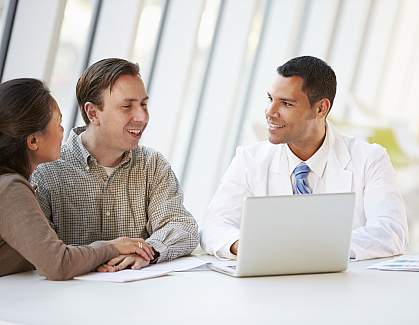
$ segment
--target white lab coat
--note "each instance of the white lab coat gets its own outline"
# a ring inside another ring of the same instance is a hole
[[[328,125],[329,150],[327,162],[324,173],[326,188],[325,193],[356,192],[355,213],[351,246],[351,255],[359,260],[402,254],[406,249],[408,232],[407,219],[404,204],[397,185],[395,173],[385,149],[375,144],[369,144],[361,140],[339,134],[332,126]],[[243,200],[248,196],[289,195],[293,194],[288,168],[288,159],[285,144],[274,145],[267,141],[248,146],[239,147],[211,202],[203,222],[201,236],[201,247],[210,254],[225,257],[219,253],[223,247],[229,246],[238,239]]]

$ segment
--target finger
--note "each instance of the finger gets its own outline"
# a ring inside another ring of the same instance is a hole
[[[115,266],[115,265],[120,263],[123,259],[127,257],[127,255],[120,255],[116,257],[107,262],[107,265],[111,266]]]
[[[144,243],[143,246],[144,251],[146,252],[150,259],[151,261],[154,257],[154,255],[152,247],[150,245],[146,243]]]
[[[144,248],[141,248],[138,241],[127,245],[125,254],[139,254],[139,252]]]
[[[144,248],[140,250],[137,253],[138,256],[143,258],[145,260],[149,261],[151,260],[147,253],[145,252]]]
[[[149,262],[148,262],[143,259],[139,257],[137,257],[134,264],[131,267],[131,269],[137,270],[140,269],[149,264]]]
[[[112,266],[110,266],[106,264],[99,266],[96,270],[96,271],[101,272],[115,272],[115,268]]]
[[[97,273],[98,272],[107,272],[107,269],[105,265],[102,265],[96,268]]]
[[[154,254],[152,248],[149,244],[146,243],[144,239],[140,238],[137,242],[138,247],[142,246],[141,247],[140,249],[142,249],[147,255],[149,260],[155,259],[154,258]],[[142,256],[141,254],[136,252],[138,255]],[[141,245],[138,245],[138,243],[141,243]]]
[[[139,256],[143,258],[148,261],[151,260],[149,256],[146,252],[145,249],[145,245],[147,244],[143,243],[145,242],[139,241],[142,245],[138,245],[138,243],[137,244],[138,246],[136,251],[135,253]],[[140,249],[139,246],[142,246]]]
[[[133,264],[134,264],[135,260],[135,258],[131,256],[127,256],[122,262],[115,266],[115,268],[119,271],[124,269]]]
[[[129,243],[127,243],[126,248],[126,254],[138,254],[138,253],[141,249],[140,245],[138,241],[132,241]]]
[[[107,272],[115,272],[118,270],[113,266],[106,265],[108,266],[106,266],[107,268]]]

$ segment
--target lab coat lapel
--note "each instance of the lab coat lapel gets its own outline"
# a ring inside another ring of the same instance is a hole
[[[325,171],[326,183],[326,191],[329,193],[335,193],[350,192],[352,189],[352,171],[347,169],[349,163],[351,159],[348,149],[345,143],[335,132],[332,126],[328,123],[328,135],[330,140],[329,155]]]
[[[289,175],[288,160],[284,144],[280,144],[272,160],[268,173],[267,185],[267,189],[268,195],[272,196],[279,195],[291,195],[293,194],[291,181]]]

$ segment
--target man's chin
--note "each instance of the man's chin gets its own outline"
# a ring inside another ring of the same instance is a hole
[[[284,143],[283,139],[276,138],[271,136],[269,136],[268,140],[273,144],[280,144]]]
[[[139,147],[140,138],[139,140],[138,138],[138,141],[127,143],[125,146],[125,150],[123,151],[128,151],[133,150]]]
[[[126,150],[133,150],[139,147],[140,143],[139,145],[139,141],[135,144],[130,145],[128,149]]]

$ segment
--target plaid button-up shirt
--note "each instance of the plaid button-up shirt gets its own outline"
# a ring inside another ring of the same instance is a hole
[[[126,152],[120,163],[109,177],[104,169],[79,141],[78,136],[86,127],[73,129],[66,144],[62,145],[61,160],[40,165],[33,174],[31,181],[35,186],[39,203],[60,238],[67,244],[85,245],[100,240],[110,240],[120,236],[143,238],[160,253],[159,262],[169,260],[191,253],[198,243],[198,227],[195,220],[183,205],[183,194],[177,179],[169,164],[161,154],[149,148],[141,146],[134,150]]]

